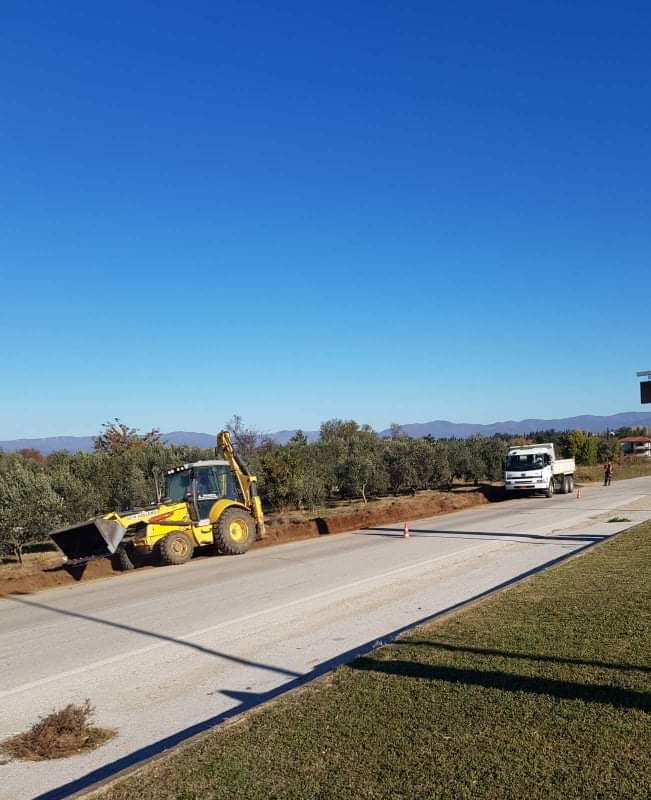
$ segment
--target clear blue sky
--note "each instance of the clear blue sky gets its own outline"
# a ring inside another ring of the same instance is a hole
[[[96,432],[104,420],[117,416],[135,427],[215,431],[234,412],[259,429],[313,428],[326,418],[351,417],[376,426],[441,418],[473,422],[641,409],[634,372],[651,368],[651,47],[651,8],[647,2],[287,2],[62,2],[3,2],[0,59],[0,242],[2,353],[0,438]]]

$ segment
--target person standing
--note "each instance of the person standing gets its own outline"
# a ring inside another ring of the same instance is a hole
[[[612,478],[613,470],[613,464],[609,459],[604,466],[604,486],[610,486]]]

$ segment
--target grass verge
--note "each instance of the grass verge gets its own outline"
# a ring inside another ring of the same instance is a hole
[[[613,476],[615,480],[621,480],[647,476],[651,475],[651,459],[631,457],[615,464]],[[577,467],[575,476],[576,480],[582,483],[587,482],[603,482],[604,476],[604,469],[603,465],[581,465]]]
[[[645,523],[578,558],[540,574],[480,604],[448,618],[416,629],[413,633],[337,670],[335,674],[182,748],[101,792],[102,800],[183,800],[285,798],[291,799],[406,798],[526,798],[548,800],[574,798],[649,798],[651,792],[651,526]]]
[[[69,705],[42,718],[27,731],[10,738],[0,744],[0,751],[13,758],[34,761],[57,759],[94,749],[105,743],[115,735],[114,731],[92,725],[94,710],[88,700],[82,705]]]

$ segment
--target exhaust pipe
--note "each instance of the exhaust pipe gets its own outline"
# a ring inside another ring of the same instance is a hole
[[[111,556],[116,552],[126,533],[126,528],[117,522],[101,518],[97,518],[69,527],[60,529],[49,534],[50,537],[69,562],[80,563],[91,560]]]

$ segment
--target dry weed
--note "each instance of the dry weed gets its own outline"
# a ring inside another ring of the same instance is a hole
[[[27,731],[9,738],[0,744],[0,750],[7,755],[18,759],[36,761],[61,758],[85,751],[92,750],[110,740],[116,734],[113,730],[96,727],[91,724],[94,712],[93,707],[87,699],[83,705],[70,704],[60,710],[43,717]]]

